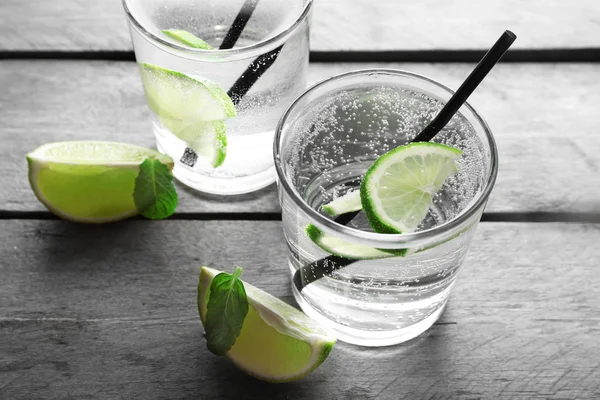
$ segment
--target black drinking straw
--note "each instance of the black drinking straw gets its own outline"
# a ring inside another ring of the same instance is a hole
[[[247,23],[255,9],[257,5],[259,0],[246,0],[238,13],[224,39],[219,49],[229,49],[233,48],[240,36]]]
[[[239,103],[251,88],[257,81],[272,65],[276,60],[283,46],[283,45],[258,57],[250,64],[229,90],[228,94],[235,106]],[[246,0],[238,13],[224,39],[219,49],[231,49],[236,43],[260,0]],[[188,147],[184,151],[182,156],[180,162],[191,167],[195,165],[198,157],[194,150]]]
[[[283,46],[282,45],[256,58],[248,67],[245,71],[236,81],[229,90],[227,94],[235,105],[237,105],[247,93],[250,89],[263,74],[276,60]]]
[[[276,60],[283,46],[283,45],[258,57],[249,65],[241,76],[236,81],[227,93],[236,106],[258,80],[271,66]],[[234,46],[258,4],[259,0],[246,0],[234,20],[219,49],[230,49]]]
[[[459,88],[436,116],[411,142],[421,142],[430,141],[447,124],[491,70],[502,57],[516,39],[516,35],[507,29],[485,55]],[[297,290],[300,291],[309,284],[323,277],[356,261],[335,256],[329,256],[297,269],[293,277],[293,282]],[[356,211],[338,216],[334,221],[345,226],[361,211]]]
[[[500,37],[490,50],[486,54],[467,78],[438,114],[411,142],[423,142],[430,141],[450,120],[496,64],[502,57],[516,39],[516,35],[507,29]]]

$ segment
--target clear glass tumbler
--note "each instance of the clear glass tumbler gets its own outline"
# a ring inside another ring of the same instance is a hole
[[[152,114],[152,123],[158,149],[172,157],[175,162],[174,174],[177,179],[195,189],[214,194],[240,194],[257,190],[274,182],[275,176],[271,148],[276,124],[287,106],[306,88],[309,44],[309,22],[312,0],[259,0],[200,0],[192,2],[185,0],[122,0],[130,23],[130,32],[146,95]],[[246,19],[246,24],[236,24],[233,30],[241,33],[233,48],[220,49],[233,23]],[[247,17],[235,19],[239,14]]]
[[[458,173],[447,179],[440,191],[436,193],[427,215],[415,232],[402,234],[379,234],[371,229],[362,211],[347,225],[336,222],[321,210],[323,205],[358,187],[365,172],[380,155],[411,140],[430,122],[454,92],[427,77],[396,70],[375,69],[346,73],[326,80],[310,88],[291,105],[280,120],[275,138],[274,152],[285,237],[289,248],[289,263],[295,298],[305,313],[332,329],[342,341],[365,346],[391,345],[411,339],[428,329],[441,315],[496,178],[498,163],[495,142],[487,125],[470,105],[465,104],[434,140],[463,150],[458,163]],[[404,248],[403,256],[390,254]]]

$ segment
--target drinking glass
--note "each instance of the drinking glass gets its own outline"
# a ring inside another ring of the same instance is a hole
[[[183,183],[195,189],[214,194],[239,194],[254,191],[273,183],[275,178],[271,149],[276,124],[286,107],[306,88],[309,42],[309,22],[312,0],[264,0],[256,1],[232,0],[122,0],[130,23],[130,32],[146,95],[151,110],[153,131],[158,149],[175,160],[174,176]],[[249,3],[253,12],[248,16],[246,26],[234,28],[242,33],[232,49],[219,49],[239,13],[247,12]],[[222,108],[207,105],[220,96],[226,93],[235,107],[236,115],[227,117],[220,115]],[[182,31],[202,40],[215,49],[209,50],[196,47],[181,40]],[[168,35],[174,30],[180,32],[179,36]]]
[[[346,225],[336,222],[322,210],[323,205],[357,188],[366,171],[378,157],[396,147],[410,142],[434,117],[453,93],[450,89],[424,76],[397,70],[373,69],[352,72],[332,77],[308,89],[286,111],[278,125],[274,145],[274,153],[285,238],[289,247],[288,257],[294,295],[299,305],[306,314],[332,329],[342,341],[365,346],[383,346],[404,342],[424,332],[439,318],[448,299],[495,181],[498,167],[496,146],[489,127],[467,102],[433,140],[462,150],[462,155],[457,162],[458,172],[447,179],[435,196],[426,216],[415,232],[400,234],[380,234],[371,229],[363,211]],[[361,254],[371,254],[367,259],[358,259]],[[312,233],[320,233],[318,242]]]

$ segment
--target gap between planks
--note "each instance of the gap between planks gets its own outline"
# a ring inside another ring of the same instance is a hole
[[[487,50],[453,50],[435,49],[433,50],[404,50],[382,51],[311,51],[310,56],[310,61],[324,63],[361,62],[404,62],[427,63],[454,63],[477,62],[482,58]],[[501,62],[525,63],[600,62],[600,48],[580,48],[576,49],[518,49],[507,51]],[[88,60],[111,61],[135,61],[135,54],[131,51],[120,50],[112,51],[61,51],[5,50],[0,52],[0,60],[18,59],[25,60]]]
[[[491,212],[482,214],[481,222],[501,222],[512,223],[516,222],[529,223],[553,223],[557,222],[574,223],[600,223],[600,213],[579,213],[557,212]],[[255,213],[249,212],[230,212],[208,213],[184,212],[182,213],[177,213],[167,219],[172,221],[181,220],[189,220],[208,221],[213,220],[236,221],[282,221],[281,213],[271,212],[264,213],[260,212]],[[47,211],[16,211],[0,210],[0,220],[59,220],[59,217]],[[146,220],[140,216],[131,218],[135,220]]]
[[[51,317],[39,317],[35,318],[27,317],[0,317],[0,328],[2,325],[15,324],[38,323],[67,323],[71,324],[76,323],[92,323],[125,324],[139,323],[140,324],[166,325],[181,324],[198,324],[199,318],[195,316],[194,317],[178,318],[159,318],[149,319],[145,317],[133,318],[89,318]],[[458,325],[457,321],[446,321],[442,318],[433,324],[437,326],[454,325]],[[294,299],[293,307],[299,309]]]

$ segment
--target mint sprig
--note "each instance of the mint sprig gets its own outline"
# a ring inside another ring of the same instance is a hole
[[[204,327],[206,332],[207,346],[210,351],[219,356],[224,355],[227,351],[233,347],[237,338],[241,332],[244,320],[248,312],[249,308],[247,297],[243,284],[240,279],[242,268],[237,267],[233,274],[221,273],[214,277],[210,289],[210,293]]]
[[[168,217],[174,213],[178,203],[178,198],[176,190],[173,184],[173,177],[171,171],[168,166],[162,163],[157,159],[146,159],[140,164],[138,176],[136,177],[134,191],[133,195],[134,203],[139,213],[146,218],[155,219],[163,219]]]

